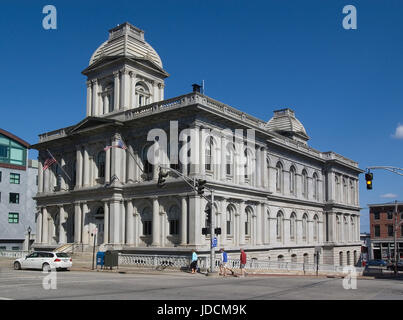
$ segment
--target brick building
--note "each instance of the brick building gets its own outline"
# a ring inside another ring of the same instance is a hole
[[[389,203],[367,205],[369,206],[370,214],[371,252],[371,256],[374,259],[382,259],[386,260],[393,259],[394,255],[394,237],[393,228],[394,224],[395,202]],[[397,242],[399,250],[398,250],[400,259],[403,259],[403,202],[398,202],[398,211],[397,222],[398,226],[397,231]]]

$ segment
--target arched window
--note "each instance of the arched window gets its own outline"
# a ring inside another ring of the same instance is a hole
[[[302,173],[302,193],[305,198],[308,198],[308,179],[306,170],[303,170]]]
[[[148,88],[144,83],[140,82],[136,84],[135,89],[135,95],[137,103],[138,106],[140,107],[150,103],[150,94]]]
[[[141,215],[141,220],[143,228],[142,227],[142,232],[143,236],[147,236],[152,235],[152,215],[150,207],[146,207],[142,210]]]
[[[292,241],[295,240],[296,236],[296,214],[293,212],[292,211],[290,218],[290,238]]]
[[[276,167],[276,188],[277,192],[282,192],[283,180],[283,167],[281,163],[282,162],[277,162]]]
[[[351,179],[350,182],[350,203],[354,205],[355,205],[355,190],[354,183]]]
[[[226,215],[226,231],[227,235],[233,235],[233,219],[235,212],[234,208],[232,205],[228,205],[230,206],[227,206]]]
[[[297,255],[296,254],[292,254],[291,257],[291,262],[293,263],[297,263]]]
[[[246,207],[245,212],[245,234],[246,236],[250,236],[251,234],[251,221],[252,211],[253,211],[251,207]]]
[[[172,235],[178,235],[179,233],[179,223],[180,211],[178,206],[176,205],[172,205],[174,206],[171,206],[168,212],[169,230],[169,234]]]
[[[339,252],[339,265],[342,266],[343,266],[343,252]]]
[[[105,176],[105,159],[106,155],[105,151],[102,151],[98,153],[97,158],[96,165],[97,163],[98,173],[98,177],[100,178],[104,178]]]
[[[309,257],[308,253],[304,253],[303,256],[303,263],[307,264],[308,262],[309,264]]]
[[[72,187],[73,189],[76,184],[76,176],[77,178],[76,165],[77,164],[76,160],[73,161],[72,170]]]
[[[251,177],[251,156],[247,149],[245,149],[244,154],[245,159],[243,160],[245,161],[244,166],[244,176],[245,180],[249,180]]]
[[[278,241],[282,241],[283,227],[283,214],[280,210],[277,215],[276,228],[276,236]]]
[[[343,219],[344,225],[344,237],[343,241],[345,242],[348,241],[349,237],[349,234],[348,221],[345,215]]]
[[[233,176],[234,157],[234,149],[235,151],[233,144],[228,144],[226,150],[226,174],[229,176]]]
[[[346,178],[343,178],[343,201],[344,203],[348,203],[348,194],[347,183]]]
[[[315,200],[319,200],[319,183],[318,176],[315,172],[313,175],[313,195]]]
[[[290,194],[295,195],[296,191],[296,170],[294,166],[291,166],[290,171],[290,182],[289,180],[290,186]]]
[[[338,216],[336,216],[336,220],[337,232],[336,231],[337,237],[337,239],[340,243],[342,240],[342,230],[343,226],[342,225],[342,221],[340,217]]]
[[[208,136],[205,143],[205,170],[210,171],[212,170],[212,155],[214,144],[214,139],[212,136]]]
[[[349,234],[350,234],[350,238],[349,239],[350,241],[354,241],[355,239],[355,227],[354,216],[351,216],[350,219],[350,226],[351,230]]]
[[[347,265],[351,265],[351,260],[350,251],[347,251]]]
[[[304,213],[302,220],[302,239],[305,241],[307,241],[308,235],[308,229],[307,231],[308,227],[307,225],[308,221],[308,217],[306,213]]]
[[[313,235],[314,241],[318,241],[319,239],[319,219],[317,215],[315,215],[314,218]]]
[[[338,177],[339,176],[335,176],[335,200],[339,202],[340,200],[340,181]]]
[[[279,255],[277,258],[278,262],[284,262],[284,256],[283,255]]]

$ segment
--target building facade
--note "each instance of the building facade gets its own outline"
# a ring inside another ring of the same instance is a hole
[[[375,259],[391,260],[394,259],[394,236],[395,214],[395,202],[391,203],[373,204],[368,205],[369,207],[371,243],[370,247],[371,257]],[[403,259],[403,202],[398,202],[397,219],[397,227],[396,238],[398,249],[398,258]]]
[[[29,144],[6,130],[0,129],[0,249],[5,250],[18,250],[27,249],[28,246],[27,235],[28,226],[31,228],[31,239],[34,239],[36,226],[35,217],[36,205],[33,199],[37,192],[37,180],[38,164],[37,160],[28,160],[28,152]]]
[[[167,248],[209,250],[209,235],[202,235],[202,228],[209,225],[210,219],[206,212],[208,201],[196,193],[176,174],[170,171],[165,188],[159,188],[157,184],[160,167],[170,167],[190,179],[206,179],[208,188],[214,189],[214,222],[222,231],[218,237],[218,248],[224,247],[231,253],[242,247],[254,258],[313,263],[315,248],[321,249],[320,262],[332,264],[354,264],[360,255],[360,226],[358,177],[361,172],[357,163],[333,152],[320,152],[307,145],[309,137],[291,109],[276,110],[268,123],[195,91],[178,97],[164,100],[164,79],[168,76],[157,53],[144,39],[144,32],[127,22],[109,31],[109,38],[95,52],[91,58],[89,67],[82,72],[87,78],[87,99],[86,118],[76,125],[41,134],[39,143],[34,146],[39,152],[39,178],[37,227],[38,231],[37,247],[56,246],[65,243],[81,243],[89,248],[94,241],[95,228],[97,232],[96,244],[109,248],[128,249],[149,247],[162,250]],[[67,174],[63,173],[58,166],[42,171],[47,156],[46,149],[50,149]],[[165,142],[167,149],[155,150]],[[128,149],[121,149],[122,142]]]

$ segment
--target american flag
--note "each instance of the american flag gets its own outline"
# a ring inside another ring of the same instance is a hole
[[[124,150],[128,149],[127,148],[124,144],[122,140],[120,140],[119,139],[118,144],[116,147],[120,148]]]
[[[104,149],[104,151],[106,151],[112,148],[112,146],[106,146]]]
[[[52,155],[50,158],[46,159],[44,163],[43,170],[44,172],[47,169],[53,164],[57,162],[55,158]]]

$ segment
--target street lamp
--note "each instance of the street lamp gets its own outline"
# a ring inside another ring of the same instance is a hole
[[[30,226],[29,226],[27,230],[28,234],[28,251],[30,251],[30,235],[32,230]]]

